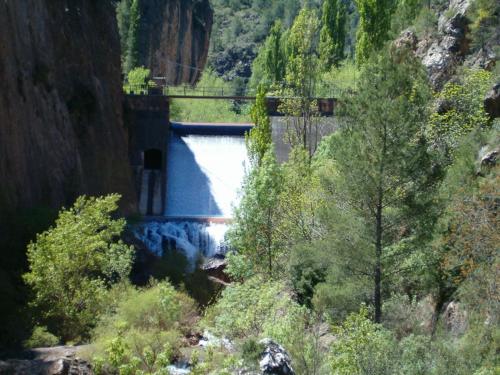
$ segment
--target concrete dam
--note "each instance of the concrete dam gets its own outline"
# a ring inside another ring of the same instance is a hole
[[[134,234],[151,251],[160,256],[173,249],[182,251],[189,261],[189,268],[193,269],[199,256],[213,257],[219,254],[225,254],[228,248],[225,238],[233,208],[238,204],[239,192],[249,164],[245,142],[245,133],[252,129],[252,124],[222,124],[169,122],[169,98],[164,96],[132,95],[126,97],[126,120],[129,130],[129,156],[134,172],[138,194],[139,210],[144,219],[142,223],[134,227]],[[273,120],[273,139],[276,145],[278,160],[285,160],[288,152],[283,140],[284,126],[277,120]]]

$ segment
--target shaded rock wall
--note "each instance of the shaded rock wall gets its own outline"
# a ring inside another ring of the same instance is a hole
[[[7,0],[0,2],[0,204],[0,216],[12,210],[40,205],[44,205],[56,208],[71,204],[78,195],[118,192],[123,195],[122,203],[124,212],[135,211],[135,196],[127,152],[127,132],[123,125],[120,56],[120,46],[113,5],[110,0]]]
[[[166,77],[169,84],[189,83],[194,84],[198,79],[206,63],[213,20],[213,13],[208,0],[151,0],[140,2],[141,19],[139,29],[139,63],[151,69],[153,76],[161,76]]]

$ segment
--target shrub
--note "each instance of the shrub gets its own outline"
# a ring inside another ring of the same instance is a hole
[[[334,328],[334,332],[338,339],[333,342],[331,348],[330,363],[332,375],[355,375],[368,374],[373,375],[378,374],[383,375],[393,373],[392,371],[395,365],[395,349],[397,345],[390,332],[368,319],[368,314],[366,309],[362,308],[359,313],[350,314],[342,325]]]
[[[50,330],[65,340],[81,340],[87,337],[107,302],[106,297],[109,289],[114,283],[127,279],[131,268],[133,249],[118,239],[125,225],[125,219],[113,219],[111,215],[117,209],[120,196],[115,194],[104,197],[79,197],[72,208],[61,210],[55,226],[37,236],[36,241],[29,244],[27,253],[30,271],[24,275],[24,279],[34,292],[32,306],[42,311],[40,321],[48,326]]]
[[[308,369],[319,367],[320,357],[315,332],[312,328],[315,323],[305,308],[293,301],[289,292],[282,282],[264,281],[258,277],[254,277],[242,283],[233,283],[224,290],[218,302],[207,311],[202,323],[203,327],[221,337],[225,337],[242,344],[245,358],[254,351],[251,347],[255,345],[247,343],[249,337],[255,341],[265,338],[270,338],[281,344],[292,356],[294,369],[299,373],[310,373]]]
[[[93,347],[87,355],[97,367],[105,371],[118,371],[134,373],[141,371],[153,372],[168,365],[174,357],[178,355],[182,337],[189,332],[196,321],[196,311],[195,302],[189,297],[181,292],[177,292],[171,284],[166,282],[154,283],[149,287],[144,289],[138,289],[128,285],[116,294],[117,300],[116,307],[103,317],[94,331],[93,338]]]
[[[31,337],[25,341],[24,346],[27,348],[45,347],[54,346],[60,343],[60,339],[48,331],[47,327],[41,326],[35,326],[32,333]]]

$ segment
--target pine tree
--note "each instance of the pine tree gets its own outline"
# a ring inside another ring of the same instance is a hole
[[[319,44],[320,56],[322,69],[326,71],[333,65],[338,65],[340,61],[345,57],[344,53],[346,33],[346,20],[347,22],[346,6],[343,0],[325,0],[323,4],[322,23],[322,27],[320,35],[320,46]]]
[[[423,134],[428,115],[427,111],[430,95],[425,74],[420,64],[415,60],[410,52],[404,51],[395,56],[391,52],[369,60],[360,78],[362,90],[344,100],[343,129],[332,140],[330,147],[335,171],[328,189],[333,193],[332,201],[336,207],[332,208],[331,217],[349,215],[362,224],[350,234],[349,228],[338,236],[349,239],[343,243],[344,250],[336,249],[348,270],[353,265],[348,259],[361,257],[366,264],[357,276],[364,275],[372,280],[375,321],[381,322],[382,292],[391,275],[404,271],[403,261],[416,246],[414,242],[422,233],[427,211],[430,207],[431,192],[433,188],[430,157],[427,153],[428,145]]]

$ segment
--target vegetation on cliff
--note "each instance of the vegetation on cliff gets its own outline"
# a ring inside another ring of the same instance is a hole
[[[243,112],[256,125],[245,137],[251,164],[241,188],[241,198],[228,234],[231,247],[225,272],[231,280],[208,306],[199,307],[181,288],[175,289],[168,280],[152,281],[142,289],[129,284],[133,249],[119,240],[126,221],[114,217],[118,195],[96,198],[80,197],[71,209],[62,209],[54,225],[37,236],[27,249],[29,269],[24,278],[32,293],[33,336],[26,344],[65,342],[91,343],[86,354],[97,372],[108,374],[162,374],[178,358],[188,359],[192,374],[230,374],[257,371],[265,337],[278,341],[290,355],[295,373],[307,375],[340,374],[372,375],[377,374],[490,375],[498,373],[500,291],[498,287],[500,262],[498,225],[500,121],[485,113],[484,97],[499,74],[476,67],[457,71],[454,81],[433,92],[428,73],[417,57],[411,38],[407,43],[390,40],[407,26],[425,34],[434,27],[432,10],[443,7],[439,1],[336,0],[296,2],[283,2],[214,0],[220,29],[229,19],[229,10],[235,11],[226,41],[244,45],[240,38],[252,38],[249,49],[262,45],[253,63],[250,85],[257,88],[257,99],[250,110],[236,103],[203,101],[203,107],[190,101],[172,103],[172,119],[215,121]],[[277,162],[265,99],[266,94],[280,95],[286,128],[284,142],[291,148],[286,162]],[[496,35],[491,18],[498,19],[498,8],[487,0],[476,0],[471,31],[475,44]],[[328,93],[328,84],[334,84],[337,101],[335,133],[321,138],[314,97]],[[233,69],[205,73],[199,87],[220,85],[227,90],[242,89]],[[129,71],[129,85],[148,82],[149,70],[135,67]],[[266,22],[256,22],[253,29],[239,16],[256,14],[258,9],[272,17]],[[214,50],[223,53],[225,46],[214,44]],[[359,15],[359,26],[352,22],[353,14]],[[133,33],[132,21],[123,30]],[[202,330],[205,342],[197,346]],[[138,1],[130,0],[130,11]],[[348,37],[357,34],[355,43]]]

